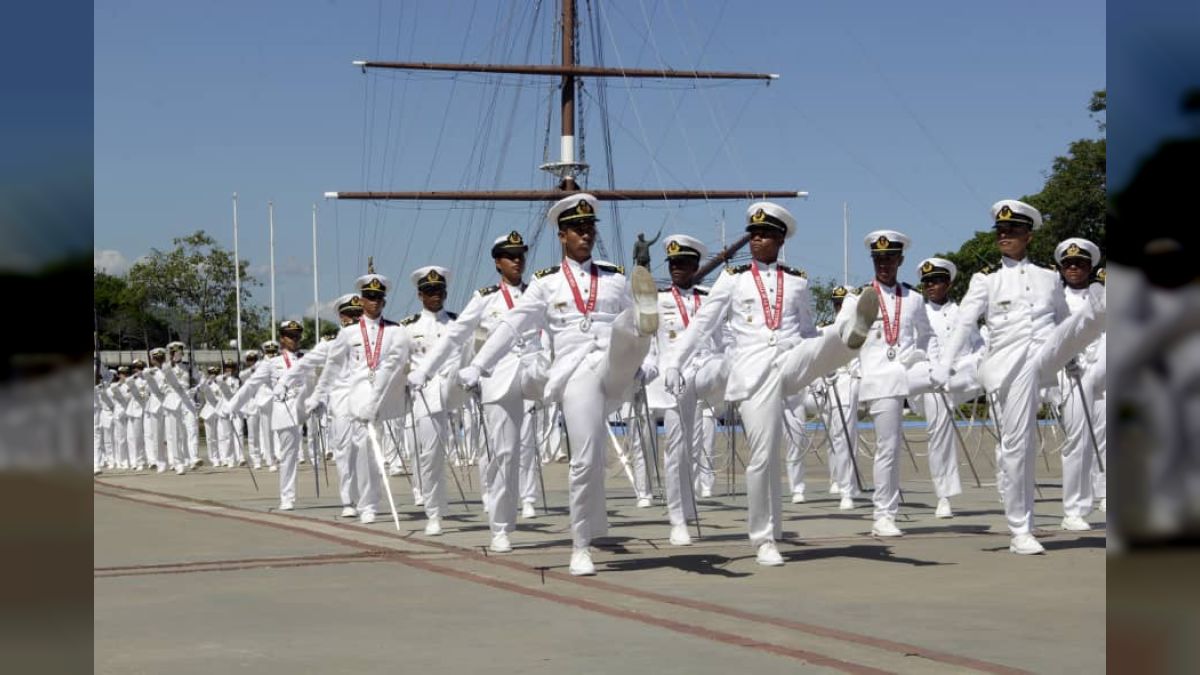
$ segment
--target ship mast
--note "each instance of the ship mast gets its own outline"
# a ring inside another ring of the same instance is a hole
[[[331,191],[323,193],[326,198],[344,200],[431,200],[454,201],[553,201],[581,190],[575,178],[586,173],[589,166],[576,160],[575,107],[576,79],[581,76],[594,77],[719,79],[753,79],[769,81],[779,79],[777,74],[758,73],[619,68],[579,65],[574,62],[577,25],[575,0],[561,0],[562,52],[560,65],[505,65],[413,62],[353,61],[364,71],[368,68],[463,72],[504,73],[561,77],[561,124],[559,161],[544,164],[540,168],[559,177],[556,189],[542,190],[455,191]],[[670,189],[656,190],[613,189],[588,191],[600,201],[759,199],[807,197],[808,193],[794,190],[765,190],[761,189],[703,190]]]

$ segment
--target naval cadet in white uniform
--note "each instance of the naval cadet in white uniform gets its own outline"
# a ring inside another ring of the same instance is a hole
[[[725,268],[676,349],[667,357],[663,374],[667,391],[679,395],[685,386],[681,368],[694,351],[728,322],[733,345],[728,349],[729,371],[725,400],[738,403],[752,454],[746,467],[749,537],[760,565],[776,566],[784,563],[775,543],[782,535],[780,459],[784,399],[801,391],[809,383],[855,357],[877,312],[876,293],[872,287],[863,292],[859,304],[861,311],[847,320],[818,332],[812,319],[812,302],[806,274],[776,261],[784,240],[796,233],[796,220],[785,208],[770,202],[756,202],[747,209],[747,231],[751,234],[750,251],[754,259],[749,264]]]
[[[489,549],[494,552],[511,552],[509,536],[515,529],[521,485],[522,452],[526,449],[532,454],[531,417],[525,414],[525,400],[540,398],[540,391],[530,391],[531,363],[540,351],[537,328],[531,328],[519,337],[511,348],[491,370],[491,375],[480,379],[478,394],[485,419],[484,435],[485,452],[491,455],[478,460],[484,465],[482,490],[489,519],[491,538]],[[523,279],[525,259],[528,248],[519,232],[514,231],[493,241],[491,253],[499,278],[498,283],[476,290],[454,322],[447,326],[441,337],[408,377],[411,388],[424,391],[433,373],[442,372],[449,367],[456,372],[460,367],[459,356],[472,340],[481,341],[493,332],[501,318],[516,306],[527,287]]]
[[[670,527],[669,540],[672,545],[685,546],[692,543],[687,524],[689,519],[696,519],[694,488],[698,452],[702,452],[704,440],[701,424],[701,400],[722,401],[728,372],[719,344],[711,338],[695,349],[691,357],[681,365],[685,384],[677,395],[666,392],[662,379],[654,376],[692,324],[692,318],[700,309],[708,292],[693,285],[693,276],[708,251],[702,242],[688,235],[672,234],[663,243],[672,284],[658,291],[659,326],[653,347],[641,369],[651,378],[645,388],[649,409],[663,414],[666,437],[666,450],[664,459],[666,500]]]
[[[1095,370],[1100,339],[1088,346],[1069,369],[1060,372],[1058,378],[1062,394],[1061,417],[1066,434],[1062,449],[1063,492],[1062,497],[1064,515],[1061,525],[1064,530],[1083,531],[1092,529],[1086,519],[1093,507],[1095,486],[1091,475],[1096,468],[1095,458],[1104,429],[1102,420],[1096,414],[1096,394],[1086,389],[1082,398],[1075,378],[1082,384],[1088,371]],[[1065,298],[1068,308],[1072,313],[1083,310],[1091,294],[1102,292],[1100,285],[1092,280],[1093,266],[1100,261],[1100,249],[1092,242],[1082,238],[1069,238],[1057,244],[1055,258],[1065,284]],[[1088,415],[1092,416],[1092,428],[1096,434],[1097,447],[1093,447],[1093,440],[1088,428]]]
[[[269,357],[260,364],[223,411],[228,414],[236,413],[263,390],[269,391],[273,399],[271,410],[271,426],[275,437],[279,471],[280,510],[286,511],[294,509],[296,495],[295,491],[301,428],[305,418],[302,402],[312,391],[314,377],[293,378],[285,384],[285,374],[298,362],[296,351],[303,335],[303,326],[295,320],[284,320],[278,330],[280,348],[277,355]]]
[[[903,451],[903,411],[905,399],[908,395],[907,366],[924,358],[932,332],[926,314],[922,295],[908,284],[898,281],[898,270],[904,259],[903,253],[910,242],[909,236],[894,230],[876,230],[865,236],[864,243],[870,254],[874,270],[874,279],[866,288],[873,288],[879,297],[878,317],[859,353],[861,377],[859,400],[866,403],[874,424],[876,440],[873,479],[874,522],[871,534],[882,537],[902,536],[902,532],[895,523],[900,503],[900,458]],[[851,294],[844,303],[840,313],[847,316],[856,311],[860,294]]]
[[[621,268],[610,263],[592,260],[591,252],[596,241],[597,199],[588,193],[577,193],[556,202],[548,212],[548,222],[556,227],[564,255],[562,264],[537,272],[522,298],[499,321],[471,364],[459,372],[464,386],[473,387],[511,351],[513,343],[528,331],[539,326],[545,329],[553,355],[543,393],[546,402],[561,404],[571,456],[568,478],[573,551],[569,570],[574,576],[595,574],[589,546],[592,540],[607,533],[607,516],[605,508],[605,455],[609,441],[606,416],[627,400],[636,373],[645,356],[658,325],[655,283],[646,268],[634,268],[628,284]]]
[[[935,511],[936,518],[952,518],[953,514],[950,498],[962,493],[958,455],[967,450],[961,447],[953,426],[955,422],[947,403],[954,407],[981,394],[975,379],[975,369],[984,347],[983,339],[977,330],[969,335],[967,351],[956,360],[954,377],[948,387],[949,391],[932,391],[921,377],[920,368],[915,368],[909,381],[910,391],[909,401],[914,410],[925,417],[927,425],[929,470],[938,502]],[[933,256],[922,261],[918,268],[925,298],[925,309],[933,334],[927,350],[928,361],[936,363],[940,358],[940,352],[956,326],[959,305],[948,296],[949,287],[958,274],[954,262]]]
[[[451,440],[450,412],[462,404],[462,390],[457,385],[456,373],[461,366],[461,349],[455,349],[440,370],[426,370],[430,375],[427,386],[410,393],[417,446],[413,451],[414,461],[421,472],[419,486],[427,519],[425,535],[438,535],[442,534],[441,519],[447,507],[445,480],[447,445]],[[419,268],[410,274],[423,310],[400,321],[412,339],[409,355],[410,371],[423,369],[429,353],[443,336],[457,316],[444,308],[450,271],[443,267],[432,265]]]
[[[334,417],[331,423],[333,433],[327,434],[334,448],[333,455],[339,478],[339,494],[343,508],[340,516],[347,518],[357,517],[358,491],[354,468],[348,461],[348,419],[344,417]],[[333,338],[320,340],[309,352],[284,375],[282,385],[287,386],[294,380],[308,378],[317,379],[317,368],[326,368],[334,346]],[[352,293],[343,295],[336,299],[334,305],[342,328],[356,324],[362,315],[362,302],[358,295]],[[316,427],[322,415],[309,415],[310,424],[309,436],[316,440],[320,433]],[[348,393],[343,390],[323,392],[322,396],[344,397]],[[336,386],[331,380],[327,382],[332,390]],[[314,453],[319,451],[314,447]]]
[[[985,317],[988,333],[986,354],[979,363],[977,380],[989,396],[994,396],[1000,424],[1000,480],[1007,523],[1011,533],[1010,552],[1025,555],[1044,553],[1044,548],[1033,535],[1034,491],[1034,458],[1037,449],[1036,418],[1040,405],[1039,386],[1053,386],[1056,371],[1100,334],[1106,307],[1104,297],[1091,298],[1081,311],[1071,316],[1066,303],[1062,281],[1054,270],[1033,264],[1026,255],[1033,231],[1042,224],[1041,212],[1026,203],[1010,199],[997,202],[990,209],[1002,257],[1000,265],[975,274],[961,303],[957,325],[930,376],[935,387],[949,383],[953,366],[980,317]]]
[[[347,446],[346,467],[352,467],[357,487],[356,508],[361,524],[374,523],[381,488],[388,489],[383,483],[382,448],[371,445],[369,427],[373,426],[377,437],[386,422],[402,418],[407,408],[406,383],[408,355],[411,341],[404,327],[382,317],[389,281],[385,276],[376,273],[369,262],[368,273],[355,280],[363,312],[358,321],[342,328],[335,340],[313,395],[305,403],[305,410],[318,415],[328,408],[334,419],[335,435],[344,434],[347,441],[338,436],[334,444]]]

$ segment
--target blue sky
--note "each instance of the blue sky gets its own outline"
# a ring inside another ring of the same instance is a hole
[[[241,253],[264,283],[255,298],[266,304],[267,200],[276,203],[277,290],[281,318],[309,311],[312,301],[311,209],[318,204],[320,288],[324,300],[345,292],[373,253],[377,269],[397,281],[388,313],[398,317],[416,307],[408,274],[421,264],[441,264],[452,269],[450,309],[460,308],[469,290],[493,282],[486,253],[492,239],[513,229],[540,236],[533,266],[553,265],[557,254],[541,205],[335,202],[322,199],[324,190],[547,187],[549,180],[534,167],[542,161],[551,81],[533,78],[362,73],[349,62],[358,59],[552,63],[552,1],[534,19],[533,2],[412,1],[408,2],[97,2],[95,6],[95,251],[115,271],[174,237],[204,228],[232,248],[232,192],[240,195]],[[617,187],[761,188],[808,190],[811,198],[782,201],[801,223],[785,257],[815,277],[842,277],[842,203],[850,204],[850,281],[863,282],[870,268],[862,237],[873,228],[899,229],[914,238],[902,275],[911,280],[920,258],[956,247],[987,223],[991,202],[1038,191],[1052,161],[1071,141],[1098,133],[1085,108],[1092,91],[1106,87],[1105,5],[1097,2],[1010,3],[674,2],[644,1],[601,4],[602,48],[607,65],[779,72],[778,82],[702,85],[610,80],[606,88]],[[646,203],[619,207],[624,257],[638,231],[684,232],[719,246],[721,219],[732,239],[743,227],[746,202]],[[596,81],[582,95],[591,186],[606,187],[607,169]],[[606,205],[600,216],[609,257],[620,261],[614,215]],[[588,25],[580,60],[594,61]],[[558,119],[553,118],[549,148],[556,155]]]

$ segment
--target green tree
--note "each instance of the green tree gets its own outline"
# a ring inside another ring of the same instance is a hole
[[[1105,119],[1106,107],[1106,90],[1094,91],[1088,106],[1089,113],[1096,121],[1100,137],[1093,139],[1081,139],[1069,144],[1068,154],[1054,159],[1042,190],[1036,194],[1018,197],[1038,209],[1043,214],[1043,226],[1035,232],[1029,251],[1030,259],[1039,264],[1050,265],[1054,263],[1053,252],[1058,243],[1069,237],[1081,237],[1091,240],[1103,249],[1105,245],[1107,200]],[[950,291],[953,298],[960,299],[966,291],[971,276],[986,266],[997,264],[1001,258],[991,229],[977,232],[956,251],[936,254],[951,260],[958,268],[958,275]]]
[[[219,343],[222,348],[236,333],[236,309],[234,259],[232,253],[219,246],[213,238],[201,230],[190,235],[174,238],[173,248],[165,252],[154,248],[147,258],[135,264],[129,271],[128,282],[132,293],[138,294],[146,310],[167,324],[175,335],[195,346],[215,348]],[[260,311],[249,302],[251,288],[259,283],[246,271],[248,263],[243,260],[238,263],[241,268],[241,281],[243,332],[257,327],[261,322]]]
[[[814,306],[814,314],[813,318],[816,325],[821,326],[831,323],[835,317],[832,300],[832,290],[841,283],[832,277],[821,279],[809,279],[809,286]]]
[[[302,348],[307,349],[314,348],[321,335],[331,334],[335,335],[339,329],[339,325],[331,321],[324,319],[320,319],[320,334],[313,331],[313,321],[312,317],[305,317],[302,321],[304,332],[304,337],[302,341]]]
[[[129,284],[125,278],[94,270],[93,279],[94,308],[100,347],[107,350],[130,349],[146,349],[164,344],[171,339],[168,327],[162,320],[146,311],[143,293]]]

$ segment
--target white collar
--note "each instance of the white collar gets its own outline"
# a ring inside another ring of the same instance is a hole
[[[590,269],[590,267],[593,263],[593,259],[590,257],[582,262],[578,262],[571,258],[564,256],[564,259],[570,267],[577,270]]]
[[[383,320],[382,313],[376,318],[372,318],[364,313],[360,318],[364,321],[369,325],[376,325],[380,324]]]
[[[1009,267],[1024,266],[1029,264],[1029,258],[1027,256],[1019,260],[1012,259],[1006,256],[1002,256],[1002,262],[1004,267]]]

